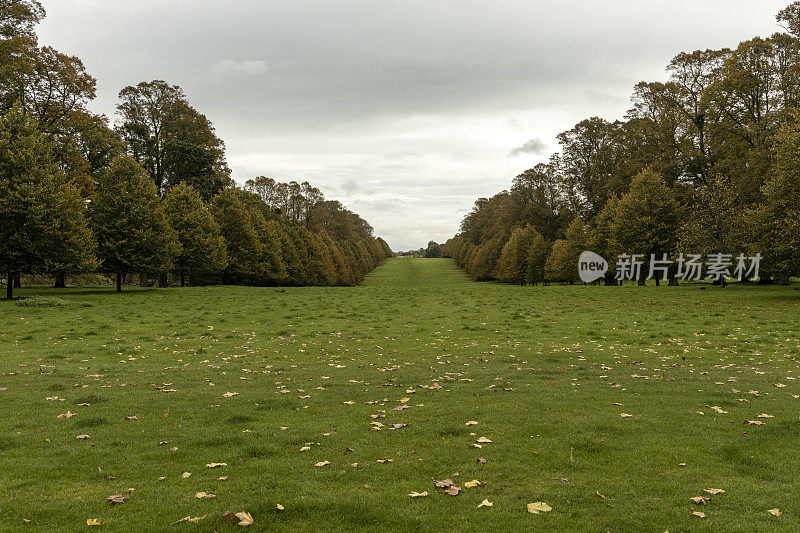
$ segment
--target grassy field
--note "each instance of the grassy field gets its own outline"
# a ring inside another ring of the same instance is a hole
[[[255,522],[249,530],[578,530],[583,531],[800,530],[800,498],[800,292],[788,287],[640,287],[558,286],[525,288],[469,281],[450,260],[392,259],[371,274],[363,286],[354,288],[268,288],[216,287],[127,291],[119,295],[108,289],[22,289],[20,296],[47,295],[65,300],[55,307],[28,307],[0,300],[0,529],[4,530],[229,531],[240,529],[224,512],[250,512]],[[450,477],[462,491],[453,497],[433,483]],[[531,502],[546,502],[553,510],[534,515],[525,508]],[[120,492],[130,497],[121,504],[108,503],[107,497]],[[86,519],[96,519],[104,525],[87,528]],[[689,498],[710,497],[704,505]],[[217,497],[197,499],[198,491]],[[714,496],[703,489],[724,489]]]

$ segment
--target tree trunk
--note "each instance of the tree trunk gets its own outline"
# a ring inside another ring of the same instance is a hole
[[[14,288],[21,288],[21,276],[19,272],[15,272],[17,273],[14,273]]]
[[[121,292],[122,288],[122,273],[118,272],[117,271],[116,278],[116,292]]]
[[[780,273],[776,276],[780,285],[790,285],[790,277],[788,274],[784,273]]]
[[[181,272],[180,277],[180,281],[181,287],[185,287],[185,276],[184,272]]]
[[[66,288],[65,278],[65,274],[63,273],[56,273],[55,275],[55,279],[54,288]]]
[[[148,277],[146,273],[140,273],[139,276],[140,280],[139,285],[143,287],[147,287],[148,285]]]
[[[660,280],[658,276],[655,276],[655,282],[656,286],[660,286]]]
[[[637,284],[639,285],[637,286],[645,286],[646,284],[646,280],[642,279],[639,279]]]
[[[7,286],[6,296],[9,300],[13,299],[13,273],[10,272],[8,273]]]
[[[770,273],[765,272],[761,272],[759,278],[758,284],[760,285],[767,284],[771,284],[773,283],[772,276]]]
[[[679,284],[677,276],[673,276],[675,275],[669,277],[668,286],[679,286]]]
[[[163,288],[164,287],[168,287],[168,275],[165,273],[160,273],[158,276],[158,286]]]

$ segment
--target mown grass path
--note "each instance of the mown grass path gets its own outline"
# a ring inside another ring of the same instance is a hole
[[[269,288],[217,287],[128,291],[118,296],[108,289],[23,289],[22,295],[54,295],[68,302],[60,307],[26,307],[0,300],[0,530],[221,531],[239,529],[223,512],[250,512],[255,522],[250,530],[574,530],[579,531],[800,530],[800,367],[800,292],[784,287],[521,287],[471,282],[449,260],[400,259],[388,260],[357,288],[288,288],[284,294]],[[444,494],[433,482],[450,477],[462,490],[455,496]],[[528,514],[525,504],[542,501],[553,507],[549,513]],[[133,489],[125,503],[112,505],[106,497]],[[696,495],[712,498],[705,505],[690,501]],[[197,500],[199,490],[217,497]],[[105,523],[87,528],[89,517]],[[493,506],[477,508],[487,498]]]

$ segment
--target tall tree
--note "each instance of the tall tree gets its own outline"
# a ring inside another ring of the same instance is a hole
[[[180,254],[181,246],[175,233],[168,223],[163,204],[157,193],[155,186],[145,170],[129,156],[120,156],[114,160],[110,167],[100,174],[96,190],[92,198],[90,213],[94,230],[98,238],[101,270],[116,274],[117,282],[117,291],[121,291],[121,281],[124,274],[137,272],[146,273],[160,273],[171,269],[174,258]]]
[[[13,277],[20,272],[51,272],[61,270],[83,270],[93,266],[94,239],[85,218],[86,204],[58,166],[52,141],[38,129],[35,120],[25,114],[18,105],[0,119],[0,268],[8,276],[7,297],[13,298]]]

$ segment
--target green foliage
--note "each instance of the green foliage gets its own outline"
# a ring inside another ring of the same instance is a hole
[[[219,226],[216,222],[196,190],[184,182],[170,189],[164,201],[165,210],[168,222],[175,231],[177,238],[181,245],[181,252],[175,259],[175,270],[183,283],[187,276],[195,282],[208,279],[220,274],[227,265],[226,240],[222,237]]]
[[[61,298],[49,296],[33,296],[20,299],[16,301],[16,305],[23,307],[62,307],[68,305],[68,301]]]
[[[547,259],[551,251],[551,245],[542,235],[537,232],[533,235],[532,243],[531,242],[526,260],[525,283],[530,285],[534,285],[546,281],[545,272],[545,267]]]
[[[549,281],[572,283],[579,280],[577,267],[580,253],[587,248],[589,237],[586,225],[580,218],[576,218],[570,225],[566,232],[565,239],[556,240],[544,265],[544,278]]]
[[[621,252],[644,254],[648,259],[652,253],[659,255],[663,253],[672,254],[676,248],[678,231],[680,220],[680,208],[672,190],[662,183],[661,178],[651,170],[645,169],[635,177],[628,192],[621,197],[615,210],[611,226],[612,248]]]
[[[173,261],[181,252],[181,245],[175,232],[168,223],[163,204],[158,195],[154,184],[142,167],[127,155],[116,158],[108,169],[101,172],[92,201],[90,211],[93,228],[97,236],[99,244],[98,253],[103,271],[121,274],[136,272],[154,274],[169,271],[173,266]]]
[[[763,188],[764,200],[763,205],[751,212],[754,222],[753,229],[755,240],[754,247],[764,255],[764,269],[770,272],[790,276],[800,275],[800,115],[795,115],[781,130],[775,150],[775,163],[772,175]]]
[[[0,270],[8,274],[22,272],[58,272],[84,270],[94,266],[94,239],[85,218],[86,206],[74,187],[59,168],[55,157],[53,144],[37,127],[36,122],[23,112],[20,107],[15,107],[0,119]],[[7,294],[11,296],[10,283]]]

